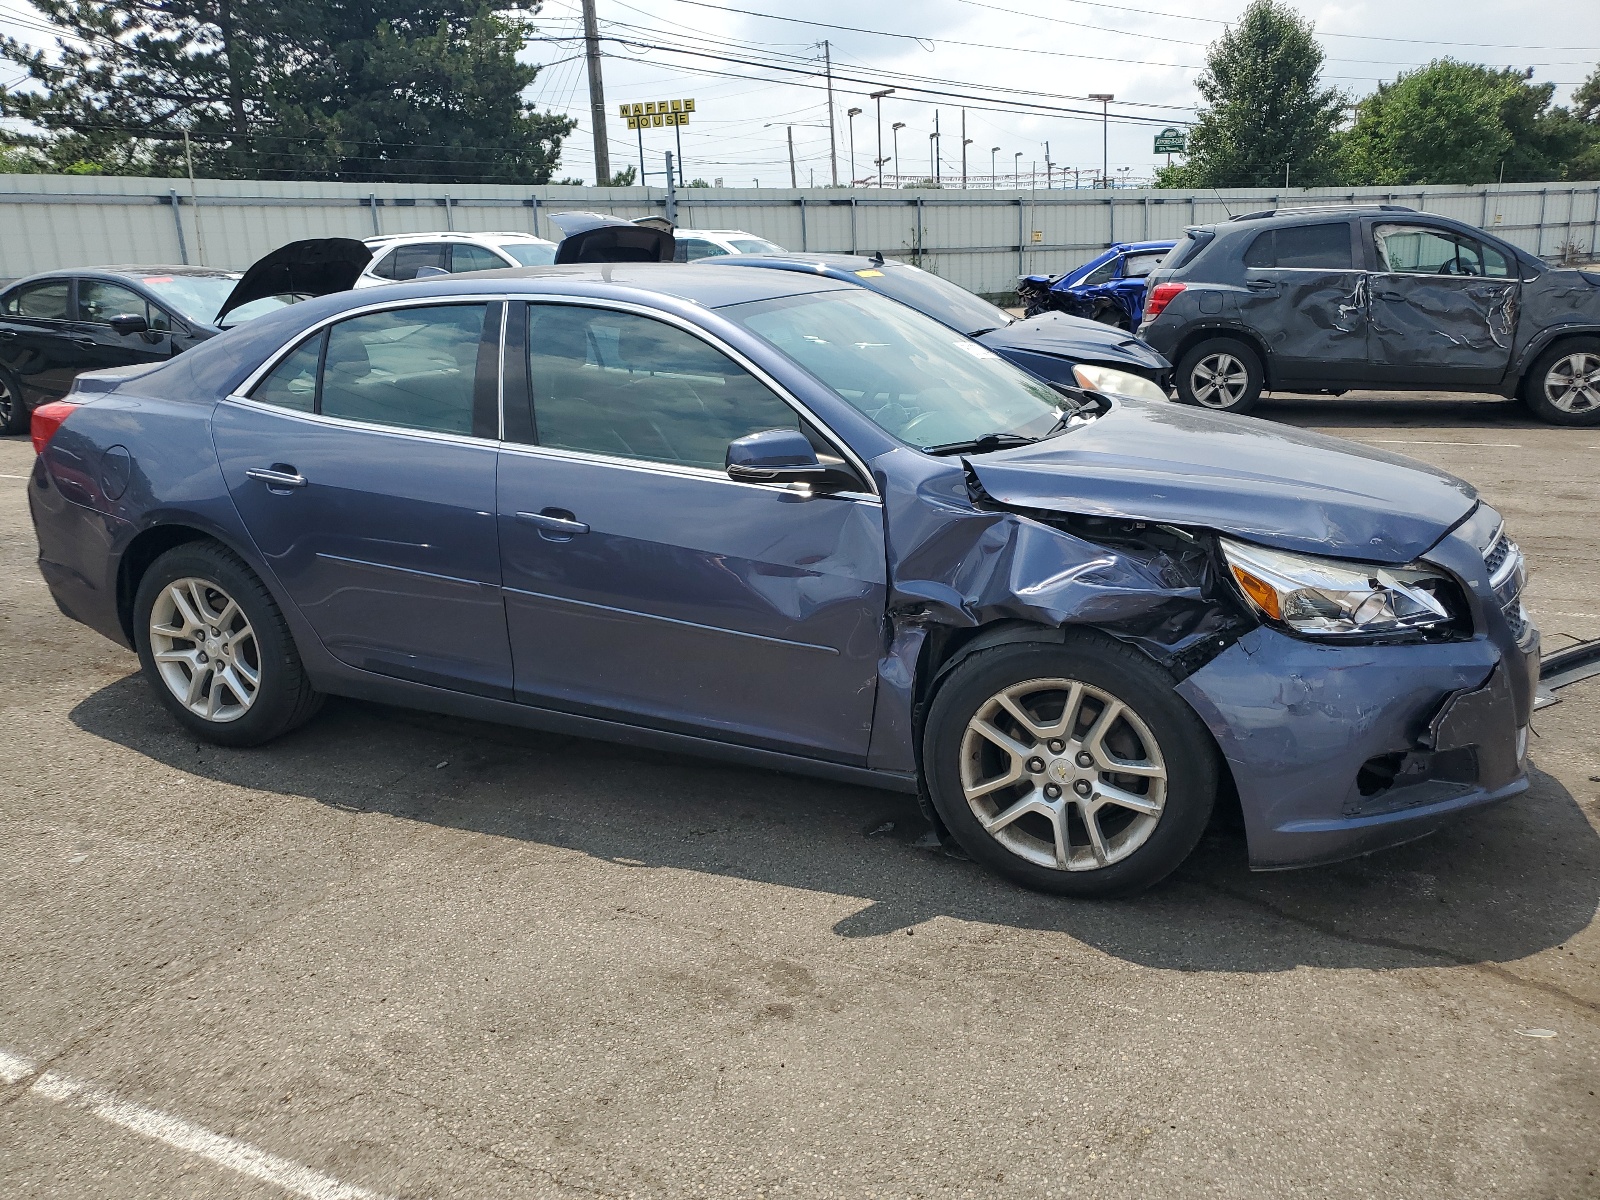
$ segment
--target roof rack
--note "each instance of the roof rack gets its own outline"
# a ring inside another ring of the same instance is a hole
[[[1417,212],[1408,206],[1389,204],[1360,204],[1342,203],[1338,204],[1319,205],[1263,210],[1233,216],[1228,219],[1233,222],[1258,220],[1279,216],[1314,214],[1337,211],[1342,212]]]

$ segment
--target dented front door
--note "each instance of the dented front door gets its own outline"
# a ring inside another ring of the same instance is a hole
[[[1374,382],[1434,382],[1444,385],[1494,385],[1505,374],[1514,342],[1521,287],[1514,265],[1491,246],[1448,228],[1396,223],[1377,223],[1372,227],[1376,269],[1370,277],[1369,357]]]

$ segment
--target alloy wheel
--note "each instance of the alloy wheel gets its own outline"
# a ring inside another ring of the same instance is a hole
[[[1196,402],[1205,407],[1228,408],[1239,402],[1246,393],[1249,383],[1249,373],[1247,367],[1236,355],[1219,350],[1198,360],[1191,371],[1191,390]]]
[[[1066,871],[1092,871],[1124,860],[1145,844],[1162,818],[1167,794],[1167,770],[1158,742],[1138,714],[1111,693],[1077,680],[1060,678],[1023,681],[997,692],[981,705],[966,726],[960,750],[960,781],[966,801],[986,832],[1013,854],[1042,867]]]
[[[237,602],[214,582],[189,576],[172,582],[163,589],[152,608],[149,628],[151,653],[164,684],[189,711],[210,722],[227,723],[241,718],[255,702],[261,682],[260,649],[253,629]]]
[[[16,405],[20,403],[20,398],[14,395],[4,378],[0,378],[0,433],[6,432],[9,428],[14,417]]]
[[[1574,414],[1587,413],[1600,409],[1600,354],[1580,350],[1554,362],[1547,372],[1544,382],[1545,398],[1559,411]]]

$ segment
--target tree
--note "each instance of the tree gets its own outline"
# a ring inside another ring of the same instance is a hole
[[[1319,87],[1324,55],[1313,35],[1313,25],[1279,0],[1252,0],[1237,22],[1207,49],[1207,66],[1195,83],[1206,105],[1188,136],[1187,163],[1157,172],[1157,187],[1260,187],[1282,185],[1287,165],[1293,184],[1310,186],[1337,181],[1338,169],[1335,153],[1336,131],[1348,101],[1340,92]]]
[[[576,124],[568,118],[538,112],[520,98],[539,70],[518,62],[525,24],[479,0],[425,0],[422,9],[393,0],[371,0],[355,5],[255,0],[29,0],[62,32],[54,51],[43,51],[11,39],[0,40],[0,57],[26,68],[29,85],[0,91],[0,115],[22,117],[40,131],[28,140],[58,169],[83,160],[117,173],[179,173],[183,168],[183,134],[190,136],[197,171],[220,176],[545,183],[559,163],[560,141]]]
[[[1358,103],[1354,124],[1345,136],[1345,156],[1353,181],[1371,185],[1456,184],[1561,178],[1588,139],[1580,121],[1564,109],[1550,107],[1555,85],[1530,83],[1531,70],[1498,69],[1444,58],[1399,76]]]

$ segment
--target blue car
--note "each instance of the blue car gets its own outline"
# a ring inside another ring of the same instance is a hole
[[[940,835],[1022,885],[1076,896],[1121,893],[1156,882],[1190,854],[1221,796],[1240,803],[1253,866],[1275,868],[1333,860],[1422,836],[1450,818],[1520,793],[1539,641],[1521,606],[1522,555],[1469,485],[1406,459],[1250,419],[1048,385],[945,326],[869,289],[806,274],[644,263],[545,267],[442,277],[312,299],[256,319],[165,362],[86,374],[31,421],[38,455],[27,486],[42,574],[62,612],[136,651],[153,696],[190,735],[227,746],[256,746],[295,729],[329,694],[718,758],[920,795]]]
[[[784,252],[772,254],[728,256],[703,260],[707,266],[733,266],[801,272],[839,280],[883,293],[974,339],[1043,380],[1125,396],[1165,399],[1172,364],[1131,332],[1111,330],[1103,324],[1060,313],[1045,313],[1020,321],[999,307],[939,276],[906,263],[845,254]]]
[[[1060,276],[1030,275],[1018,282],[1018,297],[1028,317],[1054,310],[1112,325],[1130,332],[1138,328],[1142,318],[1147,278],[1176,243],[1172,241],[1147,241],[1116,244],[1093,260]]]

